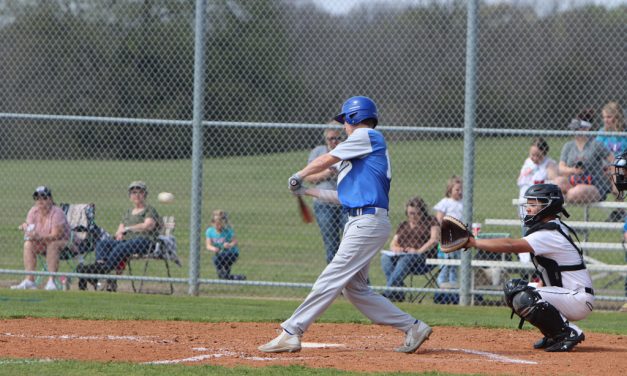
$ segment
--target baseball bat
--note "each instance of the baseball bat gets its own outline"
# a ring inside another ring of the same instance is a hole
[[[303,222],[308,223],[312,223],[313,221],[313,217],[311,212],[309,208],[306,204],[301,196],[297,196],[298,204],[300,212]]]

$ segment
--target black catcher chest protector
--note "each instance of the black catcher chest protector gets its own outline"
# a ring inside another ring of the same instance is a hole
[[[562,282],[562,272],[581,270],[586,269],[586,268],[583,258],[583,252],[575,243],[570,235],[571,232],[579,242],[579,240],[574,230],[570,227],[562,223],[569,231],[569,234],[565,233],[559,224],[554,222],[549,222],[545,223],[538,223],[527,230],[526,235],[542,230],[557,231],[568,240],[579,254],[581,259],[581,263],[574,265],[560,265],[554,260],[541,256],[537,256],[533,253],[531,253],[531,258],[534,265],[541,274],[542,283],[546,286],[550,286],[563,287]]]

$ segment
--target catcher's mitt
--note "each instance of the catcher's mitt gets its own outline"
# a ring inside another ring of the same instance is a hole
[[[440,243],[441,249],[444,253],[448,253],[456,251],[462,248],[465,248],[468,241],[472,234],[468,229],[466,225],[456,218],[447,215],[442,218]]]

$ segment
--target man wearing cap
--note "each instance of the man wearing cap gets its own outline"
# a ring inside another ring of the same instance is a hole
[[[25,222],[17,228],[24,232],[24,241],[23,256],[25,271],[34,271],[37,263],[37,254],[45,254],[48,271],[57,273],[58,269],[60,252],[67,244],[70,236],[70,228],[62,209],[54,204],[51,190],[45,186],[38,186],[32,196],[35,204],[29,211]],[[20,284],[11,286],[11,289],[37,289],[34,275],[28,275]],[[44,290],[56,290],[57,286],[54,281],[54,277],[50,276]]]
[[[132,254],[146,254],[153,248],[158,237],[161,220],[155,208],[147,204],[146,199],[148,192],[146,184],[142,181],[134,181],[129,185],[128,190],[129,199],[133,203],[133,207],[127,210],[122,219],[115,234],[115,239],[101,240],[96,247],[96,263],[77,268],[77,273],[106,274],[122,265]],[[79,279],[79,289],[86,290],[86,283],[89,282],[96,286],[97,280]],[[109,283],[108,290],[115,291],[117,287],[114,280]]]

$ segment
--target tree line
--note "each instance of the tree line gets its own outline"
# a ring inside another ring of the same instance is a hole
[[[441,127],[462,127],[464,121],[466,6],[464,1],[437,3],[411,8],[361,8],[341,16],[323,12],[310,3],[267,0],[253,1],[208,1],[206,12],[206,59],[205,120],[277,123],[326,123],[348,96],[359,94],[374,97],[381,108],[381,125]],[[29,1],[12,0],[2,4],[0,24],[0,81],[5,89],[0,91],[0,112],[187,120],[192,118],[194,19],[194,2],[178,0],[148,0],[129,2],[87,0]],[[540,16],[530,7],[508,4],[489,5],[481,3],[478,23],[477,126],[493,128],[562,129],[583,106],[599,108],[610,99],[625,102],[624,6],[611,9],[592,5]],[[32,158],[31,154],[53,158],[188,158],[191,153],[191,130],[185,127],[85,124],[76,127],[61,123],[2,120],[0,130],[0,156],[7,158]],[[271,152],[308,147],[320,140],[309,132],[307,137],[293,137],[293,132],[274,130],[243,131],[216,127],[205,130],[205,152],[208,156]],[[46,134],[45,143],[33,148],[31,134]]]

